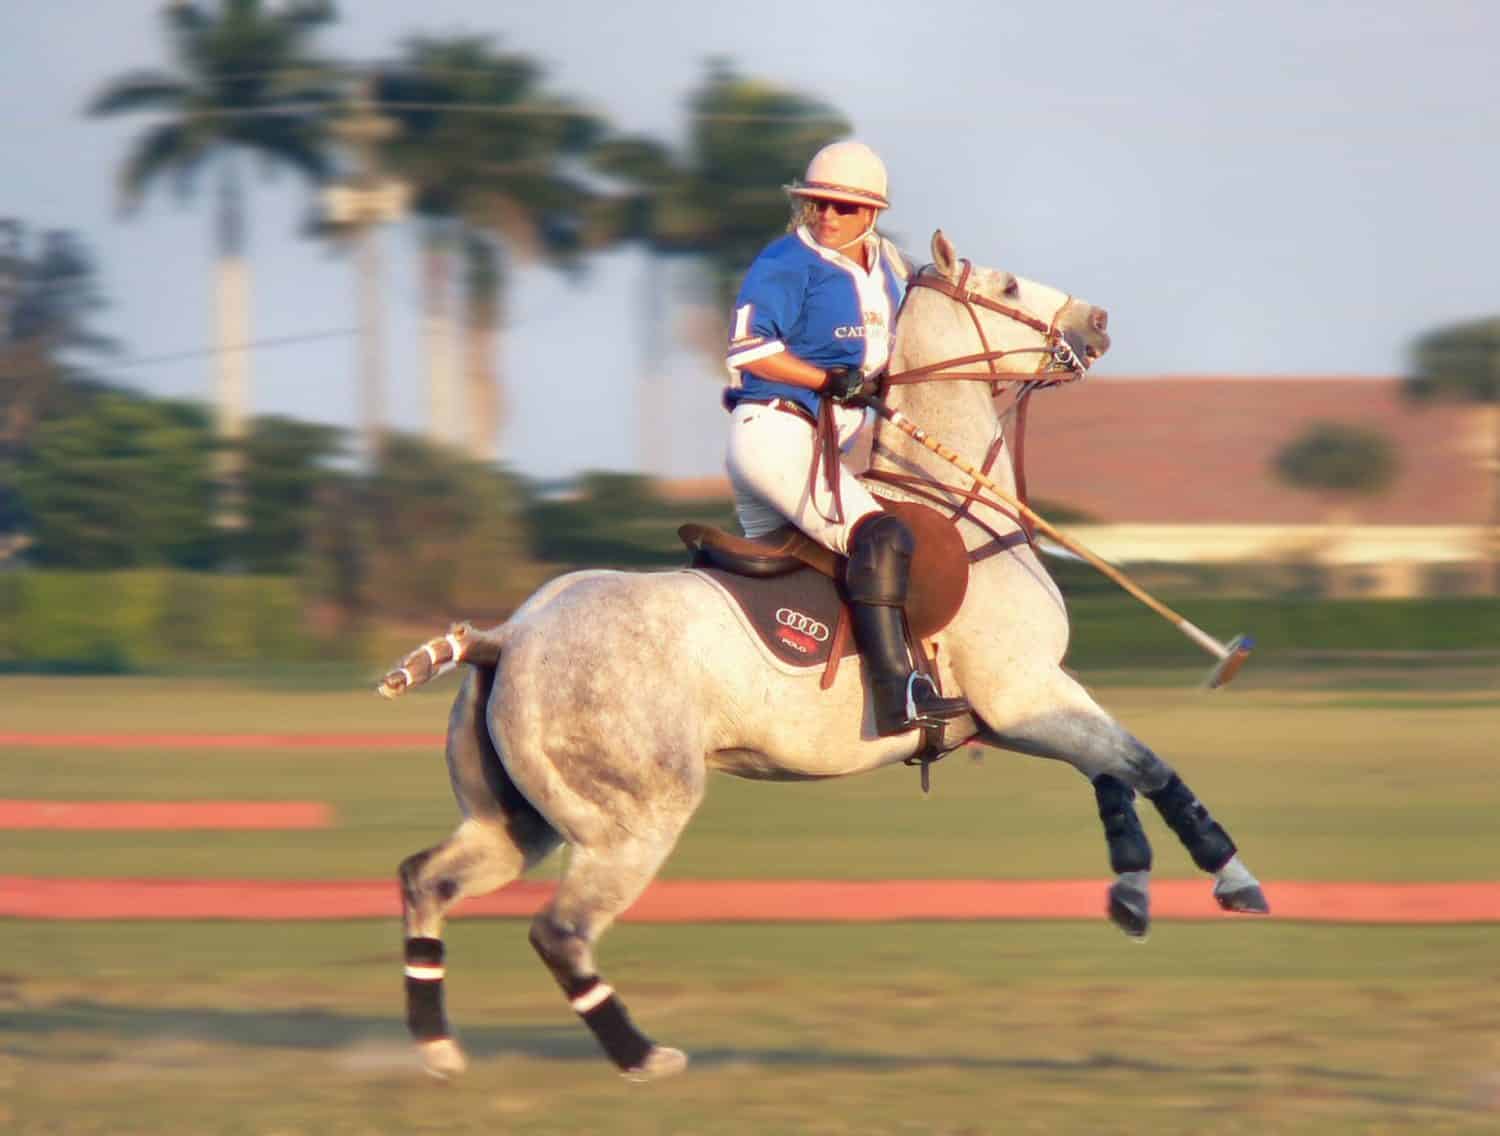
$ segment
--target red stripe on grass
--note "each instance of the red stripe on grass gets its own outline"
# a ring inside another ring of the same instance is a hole
[[[240,734],[143,732],[139,733],[70,733],[0,732],[0,747],[23,748],[118,749],[378,749],[442,747],[444,735],[423,733],[244,733]]]
[[[139,802],[113,801],[85,802],[45,800],[0,800],[0,829],[57,830],[276,830],[328,828],[332,823],[332,811],[325,802],[285,801],[268,802],[240,801]]]
[[[1075,920],[1103,918],[1107,880],[930,880],[866,881],[767,880],[666,880],[656,882],[624,917],[626,921],[657,923],[712,922],[873,922],[907,920]],[[311,881],[55,878],[0,875],[0,916],[63,920],[214,919],[233,920],[308,920],[397,917],[401,911],[395,883],[387,880]],[[1265,887],[1275,918],[1286,921],[1385,924],[1500,923],[1500,882],[1413,884],[1330,882],[1278,882]],[[1169,921],[1244,917],[1222,914],[1212,900],[1208,880],[1165,880],[1152,882],[1153,916]],[[529,917],[548,900],[554,883],[522,881],[490,895],[463,902],[457,915]]]

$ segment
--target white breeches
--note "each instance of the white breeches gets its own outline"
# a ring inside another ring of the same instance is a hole
[[[842,507],[842,521],[829,520],[836,510],[821,467],[810,483],[809,474],[816,438],[814,427],[801,417],[763,404],[741,403],[732,414],[726,461],[739,521],[747,537],[758,536],[790,521],[806,534],[840,555],[848,555],[848,539],[857,521],[880,510],[878,503],[841,461],[837,466]],[[840,449],[845,450],[864,422],[864,411],[840,406],[834,409]]]

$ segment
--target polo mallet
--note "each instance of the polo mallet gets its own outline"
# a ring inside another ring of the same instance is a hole
[[[867,396],[849,401],[870,407],[914,440],[958,468],[1057,544],[1086,562],[1165,619],[1216,660],[1203,685],[1210,689],[1223,686],[1233,679],[1247,660],[1254,645],[1253,639],[1246,634],[1237,635],[1228,644],[1222,643],[1152,596],[1116,568],[1058,530],[1026,505],[1008,494],[987,476],[902,414],[877,398]]]

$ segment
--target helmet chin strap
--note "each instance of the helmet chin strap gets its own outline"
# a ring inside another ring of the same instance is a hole
[[[854,238],[838,246],[834,246],[834,251],[841,252],[849,247],[862,241],[867,237],[874,232],[878,215],[878,209],[872,216],[870,221],[866,228]]]

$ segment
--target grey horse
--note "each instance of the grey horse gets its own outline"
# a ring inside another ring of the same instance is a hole
[[[608,1057],[632,1080],[650,1080],[679,1072],[688,1058],[640,1031],[594,964],[598,937],[647,889],[701,801],[710,769],[767,781],[824,778],[863,772],[913,757],[924,742],[918,733],[877,737],[863,666],[845,665],[825,691],[815,670],[794,673],[772,665],[723,593],[699,571],[649,572],[582,571],[548,582],[500,627],[457,630],[417,648],[381,685],[389,697],[462,663],[468,668],[449,718],[445,756],[463,819],[449,839],[401,863],[408,1024],[430,1073],[451,1077],[466,1065],[443,1006],[444,917],[459,900],[502,888],[566,842],[572,851],[555,894],[531,924],[530,941]],[[956,523],[974,562],[961,610],[927,645],[944,690],[966,696],[974,715],[948,725],[947,745],[972,737],[995,747],[1068,762],[1091,781],[1116,878],[1106,899],[1110,919],[1140,938],[1149,926],[1151,849],[1132,803],[1138,791],[1150,799],[1200,868],[1215,877],[1214,896],[1227,910],[1265,912],[1265,898],[1229,837],[1169,765],[1112,719],[1061,666],[1070,631],[1063,598],[1013,518],[997,508],[964,502],[969,485],[940,459],[882,421],[876,428],[871,468],[879,494],[941,503]],[[1016,486],[998,407],[988,376],[1039,378],[1060,358],[1078,370],[1108,350],[1105,312],[1055,289],[962,260],[940,231],[932,241],[933,262],[913,279],[899,321],[890,369],[929,379],[892,386],[885,401],[963,455],[987,455],[991,478],[1009,492]]]

